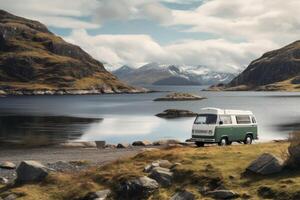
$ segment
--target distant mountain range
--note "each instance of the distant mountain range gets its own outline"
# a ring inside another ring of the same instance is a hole
[[[264,54],[259,58],[250,63],[250,65],[240,74],[229,83],[224,85],[218,85],[211,88],[213,90],[252,90],[285,91],[300,91],[300,41],[297,41],[277,50],[271,51]]]
[[[230,82],[236,75],[232,73],[228,73],[216,72],[211,70],[207,67],[203,66],[192,66],[170,65],[162,65],[155,63],[150,63],[138,68],[134,68],[127,66],[123,66],[116,70],[111,72],[115,75],[120,79],[131,85],[209,85],[222,83],[225,84]]]
[[[127,85],[120,81],[113,75],[105,69],[102,63],[94,59],[79,47],[66,42],[61,38],[55,35],[48,30],[46,26],[37,21],[27,19],[13,15],[3,10],[0,10],[0,94],[43,94],[102,93],[137,92],[134,88]]]

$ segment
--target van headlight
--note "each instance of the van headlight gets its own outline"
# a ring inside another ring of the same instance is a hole
[[[210,130],[207,132],[211,135],[214,133],[212,132],[214,131]]]

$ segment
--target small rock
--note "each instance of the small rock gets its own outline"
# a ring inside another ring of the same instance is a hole
[[[281,171],[283,167],[283,161],[280,159],[271,154],[265,153],[264,153],[251,163],[246,169],[246,174],[250,172],[251,173],[253,173],[263,175],[267,175],[277,173]]]
[[[154,180],[148,177],[144,176],[145,177],[140,177],[135,179],[126,181],[120,184],[119,187],[117,194],[125,200],[134,200],[145,199],[150,196],[153,192],[159,188],[159,187],[158,183]]]
[[[178,140],[173,139],[169,139],[167,140],[160,140],[153,142],[153,145],[158,146],[163,145],[174,144],[178,144],[181,142]]]
[[[132,146],[148,146],[152,144],[150,141],[146,140],[142,141],[134,141],[132,144]]]
[[[170,200],[194,200],[195,198],[194,194],[193,194],[190,192],[183,190],[185,191],[178,192],[173,195]]]
[[[183,165],[182,164],[177,162],[178,163],[174,163],[170,168],[172,170],[179,166]]]
[[[119,143],[117,146],[117,148],[128,148],[130,145],[131,144],[125,143]]]
[[[238,194],[233,192],[234,191],[228,190],[213,190],[215,191],[210,191],[206,193],[206,195],[211,197],[215,199],[229,199],[238,198],[239,196]]]
[[[158,163],[159,167],[166,168],[171,168],[172,164],[173,165],[170,161],[166,160],[157,160],[159,161],[154,161]]]
[[[96,146],[98,149],[102,149],[105,148],[106,142],[107,141],[95,141],[96,145]]]
[[[48,175],[48,170],[50,170],[40,163],[36,161],[22,161],[18,167],[16,171],[17,171],[17,177],[16,182],[19,183],[33,182],[40,181],[44,180]]]
[[[95,192],[91,192],[86,195],[82,200],[106,200],[111,193],[111,190],[107,189],[106,190],[102,190]]]
[[[116,148],[116,145],[112,144],[107,144],[106,143],[105,148],[108,148],[112,149]]]
[[[4,200],[13,200],[17,199],[17,195],[13,194],[10,194],[3,199]]]
[[[272,199],[276,196],[276,192],[271,188],[266,186],[262,186],[258,188],[258,192],[257,190],[259,196],[264,198],[268,198]]]
[[[166,186],[170,186],[172,182],[173,178],[173,173],[168,169],[166,168],[156,167],[151,170],[151,175],[150,173],[149,177],[154,179],[155,180],[161,185],[165,187]]]
[[[0,163],[0,168],[7,169],[16,169],[16,165],[14,163],[7,161]]]
[[[7,181],[9,180],[3,177],[0,177],[0,184],[4,184],[4,185],[8,184],[9,181]]]

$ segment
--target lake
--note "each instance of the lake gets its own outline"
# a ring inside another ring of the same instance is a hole
[[[154,102],[153,99],[166,95],[169,92],[159,92],[143,94],[96,95],[76,96],[21,96],[0,98],[0,141],[19,142],[42,142],[45,140],[50,140],[54,143],[69,140],[82,140],[86,141],[105,140],[109,143],[128,142],[147,139],[152,141],[157,139],[174,138],[182,140],[190,138],[191,130],[194,118],[184,118],[167,120],[156,117],[155,114],[171,108],[180,109],[185,109],[197,112],[202,108],[207,107],[214,107],[230,109],[243,109],[253,111],[259,124],[259,135],[260,141],[264,141],[287,138],[287,133],[295,128],[292,123],[297,123],[300,118],[300,111],[299,107],[300,97],[300,93],[282,92],[215,92],[201,91],[204,87],[196,86],[149,86],[150,89],[162,91],[174,91],[191,92],[208,98],[200,101],[162,102]]]

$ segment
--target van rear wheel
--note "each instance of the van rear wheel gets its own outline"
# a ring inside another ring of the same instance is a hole
[[[228,145],[228,141],[227,138],[222,138],[218,144],[220,146],[224,146]]]
[[[204,147],[204,143],[202,142],[196,142],[194,143],[198,146],[196,147]]]
[[[252,142],[253,140],[251,135],[247,135],[244,141],[244,144],[249,144],[247,145],[252,144]]]

